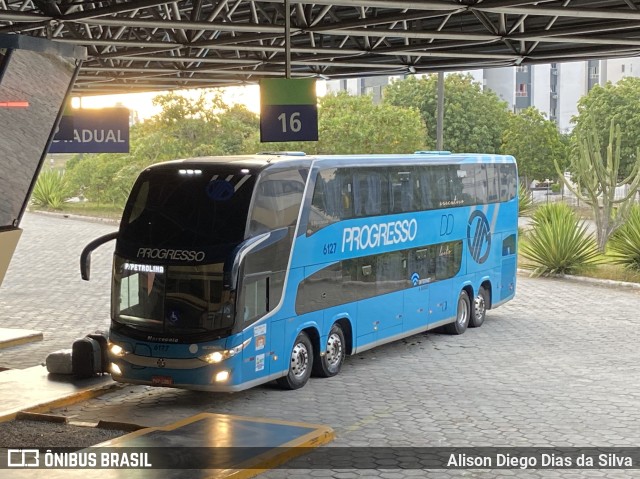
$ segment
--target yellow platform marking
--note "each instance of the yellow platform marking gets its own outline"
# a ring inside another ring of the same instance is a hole
[[[211,475],[199,476],[200,479],[219,479],[223,478],[242,479],[252,478],[261,473],[267,471],[287,462],[296,457],[308,453],[310,448],[314,448],[331,442],[335,437],[335,433],[330,427],[323,425],[263,418],[247,417],[223,414],[209,413],[201,413],[165,426],[145,428],[94,446],[92,447],[127,447],[127,442],[158,431],[172,431],[201,420],[218,418],[233,425],[233,421],[249,422],[271,424],[309,429],[310,431],[292,440],[273,447],[273,451],[268,451],[247,461],[240,463],[234,469],[212,470]],[[212,447],[205,443],[196,447]],[[267,449],[266,445],[259,448]]]

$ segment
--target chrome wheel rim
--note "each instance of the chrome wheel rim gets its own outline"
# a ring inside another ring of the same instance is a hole
[[[478,320],[482,321],[486,312],[486,306],[484,298],[482,295],[478,295],[475,299],[474,304],[475,312],[475,316],[476,320]]]
[[[308,350],[305,344],[300,342],[295,345],[292,351],[291,358],[291,370],[295,378],[299,379],[305,376],[307,370],[309,365],[309,357]]]
[[[460,300],[458,306],[457,317],[457,321],[458,325],[462,327],[465,326],[468,321],[469,317],[469,306],[467,301]]]
[[[338,365],[342,360],[343,348],[342,342],[340,336],[336,333],[332,333],[329,337],[327,341],[326,356],[326,362],[330,367],[334,367]]]

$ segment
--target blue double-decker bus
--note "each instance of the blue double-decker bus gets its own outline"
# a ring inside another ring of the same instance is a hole
[[[405,155],[309,156],[299,153],[188,159],[154,165],[141,172],[129,197],[118,232],[97,239],[82,252],[83,277],[87,278],[90,250],[111,239],[116,239],[113,269],[110,345],[111,373],[115,381],[212,391],[238,391],[274,380],[288,390],[302,387],[312,374],[325,378],[338,374],[347,356],[400,338],[436,328],[455,335],[484,323],[486,311],[514,298],[516,281],[517,223],[517,173],[515,160],[510,156],[421,152]]]

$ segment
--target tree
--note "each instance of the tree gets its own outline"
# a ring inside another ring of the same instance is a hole
[[[502,142],[502,134],[506,126],[508,110],[506,102],[501,101],[495,93],[490,90],[484,90],[468,75],[453,74],[445,77],[444,118],[444,149],[456,152],[469,152],[498,153]],[[432,149],[436,141],[437,74],[419,79],[412,77],[394,82],[385,89],[384,103],[407,108],[414,108],[419,111],[426,125],[426,142]]]
[[[228,155],[242,153],[256,153],[254,145],[259,135],[259,119],[257,115],[250,111],[244,105],[235,105],[226,109],[217,117],[218,123],[218,128],[213,143],[223,154]]]
[[[578,115],[573,117],[571,121],[576,124],[574,132],[581,135],[588,135],[591,127],[591,122],[596,122],[596,124],[609,125],[614,116],[621,129],[620,152],[620,176],[627,176],[632,172],[637,156],[638,138],[640,138],[640,90],[640,78],[628,77],[621,80],[616,84],[609,82],[603,87],[597,85],[586,95],[581,98],[578,103]],[[609,132],[607,128],[603,128],[598,131],[599,144],[605,148],[608,143]],[[604,149],[601,153],[606,156]]]
[[[556,176],[555,161],[559,161],[560,166],[565,167],[566,149],[555,123],[546,119],[542,113],[532,106],[517,114],[510,114],[503,136],[501,149],[501,153],[515,156],[518,162],[519,176],[525,179],[525,185],[530,179],[543,180]]]
[[[370,96],[350,96],[345,91],[334,95],[327,95],[319,100],[319,142],[262,143],[262,149],[268,149],[272,144],[277,147],[272,150],[299,150],[311,154],[410,153],[424,148],[424,125],[417,111],[385,104],[375,105]]]
[[[640,187],[640,147],[638,150],[631,174],[619,182],[619,174],[622,152],[620,126],[612,119],[610,125],[608,146],[606,150],[606,157],[603,157],[600,142],[600,133],[592,120],[590,130],[585,132],[584,127],[577,135],[579,150],[579,154],[571,158],[570,170],[575,173],[570,181],[565,178],[559,164],[556,161],[556,170],[567,186],[577,197],[589,205],[593,210],[596,226],[598,247],[603,253],[609,236],[624,223],[628,216],[635,197]],[[620,198],[615,198],[616,186],[628,185],[627,193]]]

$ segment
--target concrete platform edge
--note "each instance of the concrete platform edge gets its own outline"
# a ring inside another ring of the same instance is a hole
[[[108,392],[117,387],[121,388],[124,386],[113,381],[113,383],[95,387],[81,391],[59,398],[49,401],[44,402],[18,410],[11,411],[0,414],[0,422],[4,422],[12,420],[21,412],[42,413],[46,413],[54,409],[71,405],[100,396]]]
[[[36,331],[25,330],[24,329],[25,333],[19,336],[12,338],[4,340],[0,340],[0,349],[3,349],[25,344],[38,341],[42,341],[44,337],[42,332]],[[0,328],[0,337],[8,332],[14,331],[18,332],[24,330],[14,330],[11,328]]]

